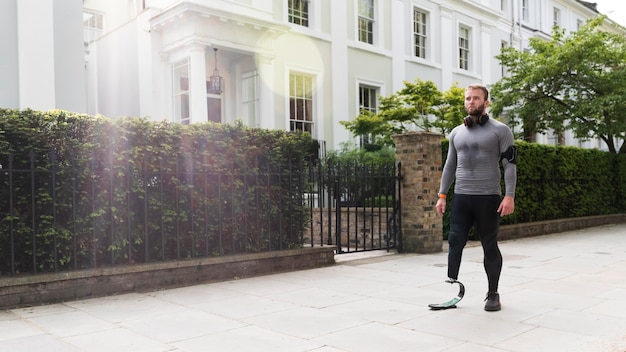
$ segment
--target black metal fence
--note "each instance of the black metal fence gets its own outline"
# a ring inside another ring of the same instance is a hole
[[[392,162],[384,164],[361,164],[355,163],[318,165],[314,168],[310,178],[314,187],[308,194],[309,208],[311,212],[310,238],[314,244],[336,245],[338,254],[352,252],[396,248],[401,250],[401,193],[400,180],[402,179],[401,164]]]
[[[358,165],[323,165],[319,163],[298,163],[277,171],[268,165],[261,165],[255,170],[242,171],[198,172],[180,167],[181,172],[146,171],[125,167],[107,168],[95,163],[86,168],[58,164],[52,151],[44,169],[36,162],[40,157],[31,153],[27,160],[16,160],[10,155],[0,171],[0,275],[16,275],[166,261],[254,252],[281,250],[306,246],[337,246],[337,253],[397,247],[401,245],[400,222],[400,166],[394,164],[374,166]]]

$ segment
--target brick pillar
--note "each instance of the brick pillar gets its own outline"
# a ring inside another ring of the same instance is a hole
[[[412,132],[399,135],[393,135],[393,139],[396,146],[396,160],[402,163],[402,170],[403,179],[401,183],[402,191],[402,246],[404,252],[417,253],[432,253],[442,251],[442,217],[437,214],[435,207],[437,199],[437,194],[442,171],[442,153],[441,142],[444,135],[427,132]]]

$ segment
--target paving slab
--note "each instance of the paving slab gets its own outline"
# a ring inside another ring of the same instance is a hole
[[[136,293],[0,311],[0,351],[209,351],[334,352],[407,351],[486,352],[545,351],[626,352],[626,306],[622,303],[626,293],[626,224],[617,224],[524,239],[500,242],[504,259],[500,290],[503,309],[498,312],[484,312],[483,307],[487,284],[482,263],[482,250],[478,243],[470,242],[464,253],[459,279],[466,286],[466,295],[455,310],[433,311],[427,308],[428,304],[448,300],[456,294],[457,287],[445,283],[447,256],[445,252],[422,255],[378,251],[337,255],[335,266],[144,293]]]

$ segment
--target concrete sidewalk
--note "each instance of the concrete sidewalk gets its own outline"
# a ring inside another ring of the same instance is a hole
[[[482,250],[480,245],[466,248],[459,278],[466,286],[466,295],[457,308],[445,311],[430,311],[426,305],[453,298],[458,287],[446,284],[446,253],[424,255],[396,254],[374,257],[362,254],[339,255],[337,266],[141,294],[137,293],[30,308],[0,311],[0,351],[229,351],[314,351],[318,352],[419,351],[626,351],[626,224],[607,226],[501,243],[504,261],[500,290],[503,308],[500,312],[484,312],[483,303],[487,285],[482,265]]]

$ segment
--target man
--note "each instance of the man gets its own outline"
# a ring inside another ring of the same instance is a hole
[[[448,238],[449,247],[448,260],[448,277],[454,282],[458,277],[463,249],[466,245],[470,228],[474,225],[481,242],[484,254],[484,266],[488,280],[488,290],[484,310],[489,311],[497,311],[501,309],[498,287],[502,266],[502,257],[497,241],[500,218],[514,212],[514,197],[517,178],[516,171],[517,150],[514,145],[514,137],[507,125],[488,117],[485,110],[489,104],[489,91],[484,85],[472,84],[467,87],[465,93],[465,108],[468,116],[464,118],[464,124],[453,129],[449,137],[449,148],[442,175],[436,209],[439,214],[444,214],[446,207],[446,195],[454,179],[456,180],[451,206],[450,227]],[[501,177],[499,165],[500,160],[503,166],[505,186],[505,194],[503,198],[500,182]]]

